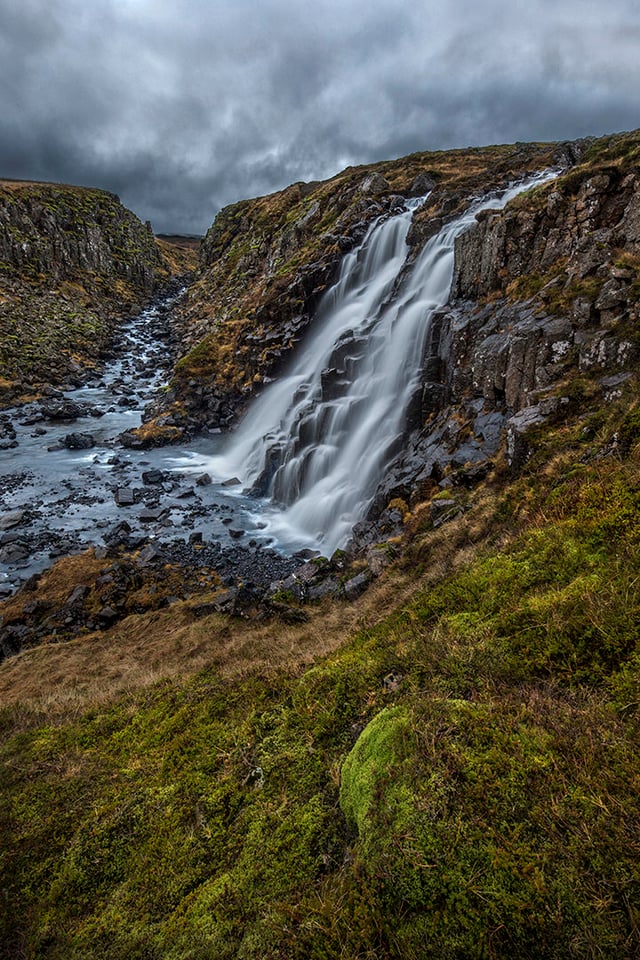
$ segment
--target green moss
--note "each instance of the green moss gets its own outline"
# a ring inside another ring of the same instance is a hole
[[[543,719],[526,695],[523,701],[508,699],[501,704],[448,699],[426,703],[412,716],[410,727],[418,734],[406,742],[412,749],[401,766],[393,766],[387,778],[381,777],[367,804],[363,841],[358,846],[363,868],[397,918],[393,925],[398,957],[481,957],[490,956],[557,957],[569,951],[569,939],[614,950],[626,922],[590,904],[609,888],[609,904],[624,908],[627,886],[636,887],[638,877],[629,857],[624,864],[611,859],[609,830],[622,836],[639,815],[637,799],[628,794],[624,809],[611,816],[606,799],[631,761],[628,744],[615,748],[607,736],[576,769],[575,752],[584,733],[570,707],[547,700],[548,713]],[[602,871],[590,895],[582,885],[591,873]],[[606,764],[606,773],[598,780],[598,766],[613,747],[614,755]],[[571,786],[556,793],[559,775],[569,778]],[[584,846],[585,830],[591,842]]]
[[[369,722],[343,764],[341,773],[340,806],[348,821],[356,826],[361,837],[367,833],[367,821],[382,784],[396,780],[398,769],[407,755],[408,747],[407,741],[411,732],[406,710],[401,707],[391,707],[383,710]]]

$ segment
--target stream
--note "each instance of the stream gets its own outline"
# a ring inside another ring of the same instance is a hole
[[[214,450],[221,438],[209,435],[189,443],[188,449],[174,446],[144,450],[124,448],[118,435],[140,425],[144,409],[169,376],[172,361],[170,311],[180,293],[172,293],[160,298],[119,329],[105,366],[82,385],[65,391],[52,389],[39,401],[0,411],[0,597],[12,594],[22,583],[51,565],[56,559],[93,547],[105,552],[110,545],[136,549],[152,544],[165,549],[170,560],[192,559],[196,548],[202,562],[209,562],[225,572],[230,583],[239,575],[269,581],[286,575],[301,561],[286,558],[302,545],[294,540],[276,542],[268,533],[257,500],[245,497],[233,481],[215,482],[205,471],[189,469],[189,463]]]

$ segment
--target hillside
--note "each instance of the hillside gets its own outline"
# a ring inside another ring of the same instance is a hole
[[[55,184],[0,180],[0,404],[30,392],[42,384],[57,384],[81,375],[105,350],[119,320],[137,311],[172,273],[185,272],[194,262],[189,257],[176,260],[174,244],[158,245],[149,227],[122,206],[116,196],[101,190]]]
[[[554,164],[559,175],[496,210],[479,214],[475,226],[457,239],[451,301],[432,318],[420,389],[404,439],[347,551],[307,562],[274,595],[217,583],[214,572],[172,564],[141,567],[137,554],[121,549],[67,558],[0,606],[3,630],[20,625],[35,644],[0,664],[2,890],[6,908],[0,920],[0,956],[8,958],[193,958],[309,958],[377,960],[637,957],[640,952],[639,538],[640,414],[637,323],[640,288],[640,132],[573,144],[538,144],[425,154],[346,171],[327,183],[302,185],[227,208],[218,215],[202,245],[199,271],[176,320],[184,345],[171,385],[146,432],[169,426],[188,433],[232,425],[265,381],[281,374],[347,250],[354,249],[375,217],[398,208],[400,196],[430,194],[408,233],[413,261],[430,238],[477,195]],[[115,596],[120,619],[96,631],[95,610]]]

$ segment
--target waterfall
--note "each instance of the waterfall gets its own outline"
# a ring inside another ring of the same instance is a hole
[[[452,281],[455,238],[468,229],[480,209],[499,209],[520,192],[556,175],[548,171],[512,186],[503,193],[480,199],[428,241],[412,265],[404,264],[409,251],[406,240],[413,213],[426,199],[408,201],[403,212],[374,221],[361,245],[344,257],[338,280],[323,296],[312,327],[285,374],[259,394],[222,454],[209,459],[206,466],[220,478],[236,476],[257,495],[270,498],[277,508],[269,512],[269,530],[281,540],[318,546],[326,555],[345,543],[354,524],[362,518],[381,478],[405,431],[408,409],[420,386],[424,347],[432,314],[447,302]]]

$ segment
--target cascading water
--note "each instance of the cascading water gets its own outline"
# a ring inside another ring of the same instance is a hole
[[[234,475],[260,495],[268,497],[282,509],[270,512],[269,529],[283,542],[308,543],[329,553],[346,542],[354,524],[362,518],[405,428],[408,408],[419,386],[426,337],[433,312],[447,302],[452,281],[455,239],[472,224],[479,209],[500,208],[519,193],[556,175],[547,171],[511,187],[502,194],[480,200],[429,240],[413,264],[404,269],[408,250],[406,239],[413,213],[425,200],[410,201],[401,213],[375,221],[359,248],[344,257],[338,281],[323,297],[311,332],[297,354],[288,372],[266,389],[254,403],[224,452],[208,460],[207,467],[220,478]]]

